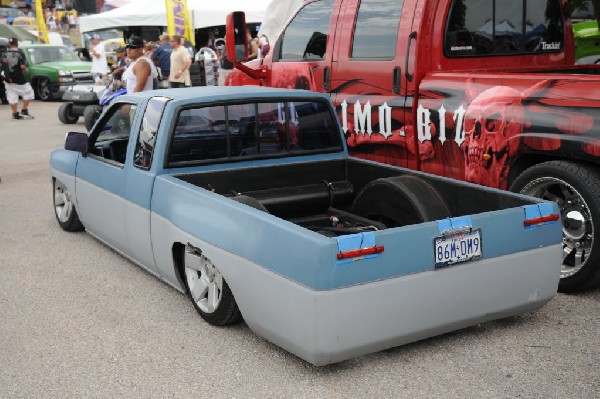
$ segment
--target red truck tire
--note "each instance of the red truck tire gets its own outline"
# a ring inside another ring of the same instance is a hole
[[[550,161],[533,166],[517,177],[511,187],[511,191],[518,192],[556,202],[560,206],[563,226],[563,243],[564,249],[559,288],[560,292],[574,292],[593,287],[600,283],[600,239],[595,235],[599,228],[600,212],[600,173],[594,169],[584,164],[567,161]]]

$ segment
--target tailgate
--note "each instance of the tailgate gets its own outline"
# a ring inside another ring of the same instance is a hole
[[[562,242],[562,225],[560,221],[558,206],[553,203],[545,202],[521,207],[448,219],[374,232],[369,232],[335,238],[331,250],[336,252],[331,256],[335,261],[329,281],[325,282],[316,289],[331,289],[406,275],[455,268],[538,248],[549,247]],[[519,256],[512,256],[510,262],[519,262]],[[557,265],[548,265],[550,270],[555,270]],[[557,264],[561,264],[561,259],[556,259]],[[527,265],[523,265],[523,270],[527,269]]]

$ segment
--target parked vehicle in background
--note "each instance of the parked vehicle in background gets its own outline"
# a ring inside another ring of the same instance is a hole
[[[81,61],[76,53],[64,46],[55,45],[29,44],[24,44],[19,46],[25,57],[28,70],[25,75],[27,79],[31,84],[34,89],[37,98],[44,101],[55,99],[60,99],[67,88],[77,84],[94,84],[91,72],[91,63],[86,61]]]
[[[49,44],[54,45],[62,45],[72,50],[76,50],[71,39],[68,35],[65,35],[58,32],[48,31]],[[37,30],[29,30],[29,32],[37,37],[38,35]]]
[[[73,124],[77,122],[79,118],[85,115],[85,111],[88,106],[94,106],[98,105],[100,97],[106,89],[105,87],[94,84],[89,84],[87,85],[77,85],[69,87],[64,93],[62,97],[63,105],[62,103],[58,110],[58,117],[61,122],[65,124]]]
[[[307,0],[295,12],[264,59],[243,64],[247,47],[242,13],[229,15],[227,30],[228,57],[237,60],[236,69],[228,77],[228,84],[299,88],[328,93],[336,106],[350,151],[354,156],[550,199],[559,204],[563,215],[564,259],[560,289],[569,292],[597,286],[600,282],[600,79],[598,66],[574,66],[575,53],[571,21],[563,17],[563,0],[522,0],[500,1],[463,0]]]
[[[27,31],[36,29],[36,22],[35,18],[31,17],[24,16],[20,16],[20,17],[15,18],[12,23],[12,25],[20,28]]]
[[[14,8],[0,8],[0,23],[5,23],[9,25],[13,23],[14,19],[18,17],[24,17],[26,13],[24,13],[18,9]]]
[[[597,64],[600,60],[600,33],[597,22],[596,20],[589,20],[576,23],[573,24],[575,47],[575,54],[576,64]]]
[[[87,49],[89,47],[93,35],[96,34],[99,36],[101,41],[112,39],[119,39],[119,38],[123,39],[123,33],[116,29],[104,29],[100,30],[82,33],[81,43],[83,43],[83,47]]]

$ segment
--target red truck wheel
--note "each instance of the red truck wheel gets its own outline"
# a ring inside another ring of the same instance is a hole
[[[599,227],[600,213],[600,173],[586,165],[565,161],[550,161],[531,167],[520,175],[511,186],[511,191],[519,192],[528,195],[556,202],[560,207],[563,225],[563,263],[561,267],[561,279],[559,285],[559,292],[572,292],[594,287],[600,283],[600,240],[595,237]]]
[[[241,321],[242,317],[233,295],[228,285],[215,265],[203,254],[199,250],[188,245],[185,249],[184,258],[184,266],[185,282],[188,294],[195,308],[204,320],[213,325],[220,326],[235,323]]]

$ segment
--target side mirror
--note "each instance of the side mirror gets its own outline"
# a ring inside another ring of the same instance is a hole
[[[66,137],[65,144],[65,149],[67,150],[79,152],[85,156],[87,153],[88,140],[88,136],[86,133],[76,132],[69,132]]]
[[[245,13],[237,11],[227,15],[226,24],[226,43],[227,57],[230,61],[237,62],[243,62],[247,59],[248,51],[248,44],[246,38],[246,30]]]

